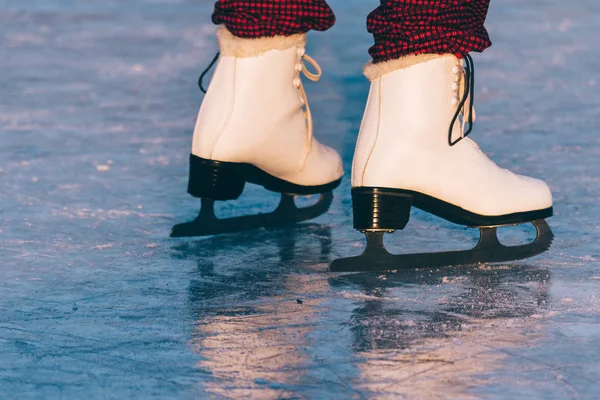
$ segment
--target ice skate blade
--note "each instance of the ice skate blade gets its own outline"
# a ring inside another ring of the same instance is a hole
[[[214,210],[214,200],[201,199],[201,209],[197,218],[190,222],[176,225],[172,228],[171,237],[193,237],[213,235],[244,231],[260,228],[272,228],[295,224],[304,221],[313,219],[327,212],[333,200],[332,191],[321,195],[319,201],[314,205],[300,208],[295,204],[293,195],[282,194],[281,200],[278,206],[273,212],[260,214],[220,219],[216,217]]]
[[[406,269],[429,268],[486,263],[515,261],[532,257],[541,254],[549,249],[553,240],[554,236],[549,226],[545,220],[538,220],[531,223],[536,227],[537,234],[536,239],[531,243],[523,245],[511,246],[504,246],[497,238],[497,228],[480,228],[480,241],[473,249],[467,250],[430,253],[404,254],[397,255],[389,253],[385,248],[383,242],[383,232],[367,232],[367,246],[363,254],[359,256],[334,260],[330,265],[330,272],[359,272],[401,270]]]

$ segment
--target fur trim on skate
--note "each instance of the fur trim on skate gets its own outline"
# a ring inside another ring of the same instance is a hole
[[[382,76],[398,70],[403,69],[425,62],[435,59],[452,55],[428,54],[421,54],[419,55],[411,55],[376,64],[372,62],[372,61],[365,65],[363,72],[366,77],[371,81],[372,81]]]
[[[280,36],[266,37],[254,39],[248,39],[236,37],[222,25],[217,32],[217,37],[220,49],[221,55],[225,56],[244,57],[255,57],[261,55],[270,50],[283,50],[295,47],[304,48],[306,43],[306,34],[299,34],[288,36]]]

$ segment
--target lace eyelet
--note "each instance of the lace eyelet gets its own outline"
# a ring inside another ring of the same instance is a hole
[[[297,51],[297,55],[301,57],[305,55],[305,49],[303,48],[298,48]]]
[[[299,88],[301,84],[301,80],[298,76],[297,78],[294,78],[293,82],[292,82],[295,87],[298,88]]]
[[[450,101],[451,104],[453,105],[457,105],[459,103],[459,99],[455,97],[456,98],[452,98]]]

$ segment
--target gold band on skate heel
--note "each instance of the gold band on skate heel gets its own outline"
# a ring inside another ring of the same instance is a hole
[[[181,237],[202,236],[236,232],[261,228],[271,228],[290,225],[315,218],[328,211],[333,199],[332,190],[341,184],[341,178],[333,182],[323,185],[309,186],[298,185],[275,177],[250,164],[225,162],[210,160],[190,155],[190,177],[188,185],[188,191],[192,196],[201,198],[201,207],[200,212],[196,219],[190,222],[176,225],[172,228],[171,237]],[[236,200],[242,193],[247,182],[261,185],[267,190],[283,194],[278,207],[272,212],[268,213],[221,219],[217,218],[214,211],[215,201]],[[294,201],[294,196],[311,195],[320,193],[320,198],[315,204],[305,207],[298,207]]]
[[[536,211],[497,216],[484,216],[469,212],[461,208],[414,191],[386,188],[360,187],[352,189],[355,228],[365,233],[367,240],[366,250],[359,256],[334,260],[329,267],[332,272],[384,271],[404,269],[425,268],[475,264],[489,262],[503,262],[524,259],[543,253],[550,248],[554,235],[544,218],[552,216],[552,208]],[[404,229],[409,219],[411,206],[417,207],[447,220],[464,225],[480,227],[480,239],[477,245],[470,250],[393,255],[384,248],[383,234],[399,229]],[[528,244],[513,246],[505,246],[498,239],[496,226],[515,225],[525,223],[532,223],[536,229],[536,239]]]

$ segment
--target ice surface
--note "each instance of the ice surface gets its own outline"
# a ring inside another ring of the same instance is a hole
[[[0,1],[0,395],[1,399],[232,398],[597,398],[600,378],[600,163],[600,4],[595,0],[493,1],[487,23],[495,45],[483,55],[476,55],[478,123],[473,137],[500,165],[547,180],[554,191],[556,215],[550,222],[557,237],[551,252],[524,263],[396,274],[335,275],[325,272],[330,259],[360,253],[363,237],[352,230],[348,178],[344,182],[328,215],[290,231],[262,231],[202,239],[174,240],[167,238],[171,225],[193,218],[199,204],[185,193],[192,124],[202,98],[194,81],[215,52],[214,28],[209,22],[210,0]],[[312,33],[308,51],[326,71],[320,84],[307,84],[318,137],[342,152],[348,173],[369,82],[359,73],[372,40],[364,30],[365,15],[378,1],[334,0],[339,24],[328,33]],[[468,248],[476,233],[416,212],[407,230],[387,239],[397,251]],[[237,204],[225,204],[220,212],[237,214],[274,206],[278,198],[252,187]],[[507,241],[532,235],[524,227],[504,234]]]

